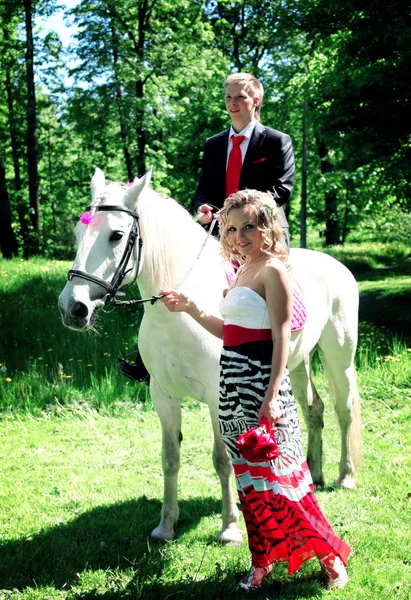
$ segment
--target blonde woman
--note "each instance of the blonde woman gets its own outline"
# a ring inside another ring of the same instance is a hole
[[[238,493],[247,529],[251,560],[250,570],[238,585],[247,590],[258,589],[276,562],[287,562],[289,574],[298,570],[303,562],[316,556],[319,560],[329,588],[342,588],[348,579],[345,567],[350,550],[349,546],[336,536],[318,506],[309,470],[303,452],[298,416],[287,368],[292,312],[292,291],[286,262],[281,216],[271,195],[254,190],[244,190],[231,195],[220,212],[220,230],[223,252],[228,259],[236,258],[241,264],[233,284],[227,291],[221,305],[222,317],[208,314],[186,296],[173,290],[163,290],[163,301],[171,312],[184,311],[210,332],[223,340],[221,367],[219,416],[221,432],[234,469]],[[253,427],[258,427],[264,417],[275,431],[279,454],[277,458],[264,462],[249,462],[242,457],[236,447],[238,436]]]

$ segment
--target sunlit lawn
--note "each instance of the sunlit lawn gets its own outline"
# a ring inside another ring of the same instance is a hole
[[[0,409],[0,600],[11,598],[30,600],[52,598],[113,600],[117,598],[237,598],[236,582],[248,567],[249,555],[245,542],[239,549],[221,547],[214,541],[220,525],[219,485],[211,463],[211,429],[207,409],[189,400],[184,404],[182,462],[179,484],[180,514],[176,540],[164,545],[152,544],[149,535],[158,522],[162,495],[159,422],[151,404],[146,386],[129,382],[119,372],[114,360],[135,348],[140,315],[130,312],[101,315],[98,335],[82,335],[63,329],[57,309],[57,299],[70,264],[40,260],[0,262]],[[326,402],[325,431],[325,470],[328,487],[317,494],[323,510],[335,529],[352,546],[349,586],[332,596],[352,600],[411,597],[411,535],[410,485],[411,345],[408,341],[409,327],[396,309],[410,298],[410,277],[385,270],[379,276],[363,277],[360,286],[362,302],[357,361],[359,385],[363,401],[364,465],[357,475],[357,488],[354,492],[339,491],[330,486],[338,474],[339,434],[320,366],[316,365],[316,384]],[[282,564],[276,568],[271,582],[258,597],[293,599],[319,598],[329,594],[323,586],[317,563],[311,560],[291,579]]]

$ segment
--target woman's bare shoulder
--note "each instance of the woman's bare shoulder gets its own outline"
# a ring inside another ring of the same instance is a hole
[[[263,275],[270,277],[274,275],[277,276],[282,276],[288,273],[286,265],[283,261],[276,257],[271,257],[265,264],[263,270]]]

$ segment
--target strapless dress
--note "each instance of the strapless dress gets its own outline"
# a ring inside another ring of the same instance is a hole
[[[266,462],[250,463],[240,455],[235,445],[238,436],[251,428],[259,426],[258,416],[270,379],[273,347],[268,310],[265,300],[255,291],[246,287],[239,286],[230,289],[221,303],[221,312],[224,319],[222,353],[221,357],[219,417],[220,429],[234,468],[237,489],[248,533],[249,544],[253,566],[265,566],[280,561],[288,562],[289,573],[297,571],[303,562],[315,556],[320,558],[332,552],[339,555],[345,564],[350,551],[349,546],[334,534],[330,525],[320,510],[315,497],[311,475],[303,454],[301,433],[297,411],[287,367],[284,373],[277,399],[282,415],[274,427],[279,450],[279,457]]]

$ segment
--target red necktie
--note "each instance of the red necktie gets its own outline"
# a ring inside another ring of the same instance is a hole
[[[229,155],[226,173],[226,198],[233,193],[237,192],[239,188],[240,178],[242,167],[242,157],[240,145],[246,137],[245,135],[237,136],[232,135],[231,138],[233,145]]]

